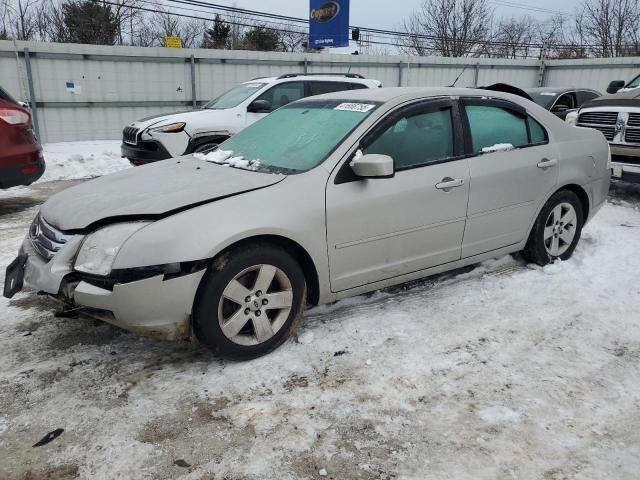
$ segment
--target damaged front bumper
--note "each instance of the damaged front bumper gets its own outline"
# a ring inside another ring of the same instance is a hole
[[[82,275],[72,269],[74,258],[83,238],[80,234],[70,238],[62,249],[51,260],[46,261],[34,250],[28,237],[24,241],[20,250],[20,255],[26,255],[24,266],[24,284],[26,288],[42,294],[46,294],[64,304],[65,308],[81,315],[99,319],[134,333],[153,338],[172,340],[191,338],[191,313],[196,291],[205,271],[201,262],[189,262],[182,271],[170,275],[148,268],[119,271],[117,279]]]

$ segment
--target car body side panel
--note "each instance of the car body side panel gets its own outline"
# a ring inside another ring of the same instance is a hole
[[[363,180],[339,184],[329,183],[327,189],[327,228],[332,290],[337,291],[399,275],[459,259],[468,201],[469,171],[466,158],[397,172],[393,178]],[[465,181],[462,186],[445,191],[434,187],[448,177]]]
[[[316,168],[308,172],[287,177],[278,189],[265,188],[234,197],[227,198],[193,208],[158,221],[139,231],[127,240],[116,257],[113,268],[118,269],[213,258],[228,246],[248,238],[264,235],[280,236],[299,244],[310,256],[316,268],[320,282],[320,288],[328,290],[328,266],[327,259],[324,192],[329,172],[321,168]]]
[[[536,165],[544,159],[558,159],[554,144],[547,144],[508,151],[483,154],[470,158],[471,183],[467,224],[462,252],[463,257],[475,255],[519,242],[528,235],[529,224],[539,202],[544,198],[545,194],[554,188],[558,179],[558,165],[542,169]]]

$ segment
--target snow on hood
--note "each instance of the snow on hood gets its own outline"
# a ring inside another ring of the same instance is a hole
[[[216,150],[207,154],[199,153],[195,153],[194,157],[198,159],[226,166],[231,167],[255,171],[259,168],[261,163],[259,159],[251,160],[247,160],[242,156],[233,156],[233,151]]]
[[[54,195],[41,208],[42,216],[54,226],[62,230],[82,230],[94,224],[134,218],[157,218],[197,205],[267,187],[280,182],[286,176],[278,174],[256,172],[234,168],[224,168],[213,163],[197,159],[190,155],[125,170],[85,182]]]

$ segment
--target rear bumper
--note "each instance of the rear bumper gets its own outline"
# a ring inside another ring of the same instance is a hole
[[[610,143],[610,147],[612,156],[616,162],[615,157],[623,158],[628,157],[635,160],[635,161],[640,162],[640,147],[627,146],[616,144]]]
[[[612,178],[632,183],[640,183],[640,157],[638,158],[638,162],[634,164],[630,163],[617,161],[615,161],[620,159],[613,156],[612,167]]]
[[[83,238],[79,235],[71,238],[52,260],[46,262],[32,248],[29,239],[25,238],[20,251],[28,255],[24,275],[24,284],[26,288],[39,293],[46,293],[70,309],[77,310],[77,314],[99,319],[134,333],[153,338],[169,340],[186,339],[191,336],[191,312],[197,289],[205,271],[201,270],[194,273],[167,279],[160,275],[126,283],[116,284],[111,288],[103,288],[94,284],[89,280],[78,279],[73,270],[73,260]]]
[[[123,142],[121,145],[121,153],[122,157],[128,158],[133,165],[141,165],[171,158],[172,156],[161,143],[153,140],[140,141],[135,145],[128,144]]]
[[[34,151],[24,164],[5,166],[0,166],[0,188],[4,189],[16,186],[25,185],[30,185],[39,179],[45,173],[45,163],[41,151]]]

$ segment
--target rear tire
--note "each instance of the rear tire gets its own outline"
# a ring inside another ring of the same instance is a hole
[[[553,262],[557,259],[566,260],[571,257],[580,238],[583,225],[583,210],[581,202],[575,193],[567,190],[561,190],[553,195],[543,207],[535,222],[522,255],[528,261],[543,266]]]
[[[193,323],[196,337],[212,351],[225,358],[236,360],[249,360],[266,354],[278,347],[293,333],[302,318],[307,292],[304,273],[298,263],[281,247],[265,243],[261,243],[231,250],[216,258],[202,280],[194,305]]]

